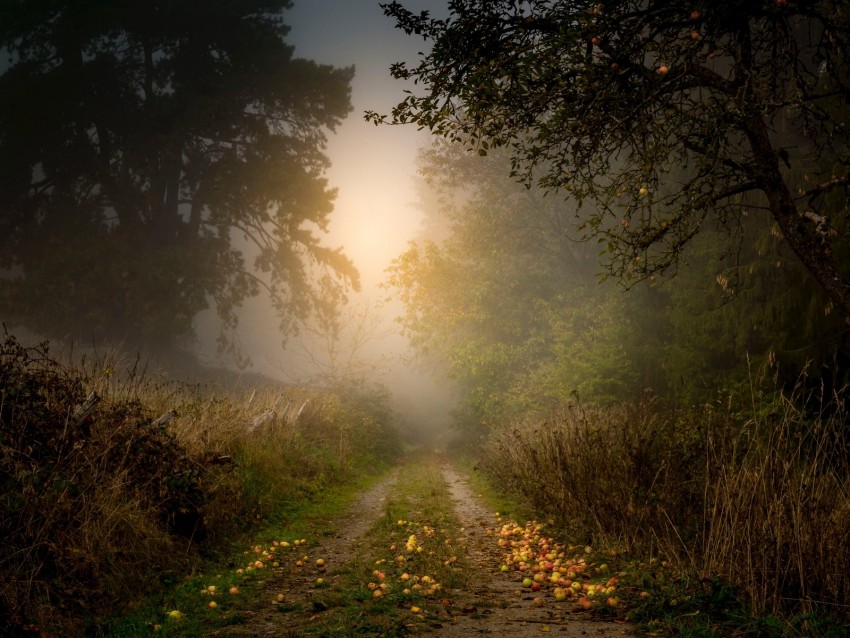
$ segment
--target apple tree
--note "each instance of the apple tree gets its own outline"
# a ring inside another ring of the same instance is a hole
[[[652,276],[675,273],[681,251],[704,227],[719,225],[735,234],[744,208],[766,215],[843,316],[850,317],[850,269],[847,216],[850,73],[850,6],[837,0],[742,0],[720,3],[703,0],[452,0],[445,20],[409,11],[399,1],[381,5],[401,30],[429,41],[432,48],[414,64],[396,63],[391,70],[394,77],[413,81],[416,87],[387,115],[367,113],[373,122],[413,123],[485,155],[491,147],[506,147],[512,155],[512,175],[551,191],[568,192],[582,205],[574,220],[579,236],[601,242],[607,270],[627,285]]]
[[[0,272],[0,314],[6,323],[26,325],[45,335],[105,338],[164,349],[194,334],[193,319],[212,305],[221,319],[225,338],[237,326],[237,310],[245,299],[265,292],[279,313],[282,334],[289,334],[324,301],[328,290],[336,300],[359,281],[355,267],[341,251],[321,245],[335,193],[323,175],[329,163],[324,153],[326,138],[350,111],[351,68],[336,68],[297,58],[285,39],[289,29],[283,19],[290,0],[116,2],[109,0],[27,2],[0,0]]]

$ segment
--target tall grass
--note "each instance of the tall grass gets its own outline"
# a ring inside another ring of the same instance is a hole
[[[649,399],[611,410],[567,409],[546,422],[528,421],[497,432],[489,439],[484,465],[495,478],[585,539],[620,545],[645,555],[658,555],[698,578],[717,578],[734,587],[753,613],[790,618],[815,611],[850,619],[850,434],[843,396],[815,397],[799,388],[789,395],[778,393],[753,400],[746,409],[732,401],[691,411],[665,410]]]
[[[115,354],[79,360],[73,365],[50,356],[47,344],[27,348],[8,335],[0,347],[0,604],[0,627],[39,630],[72,636],[151,591],[188,574],[200,560],[261,520],[281,516],[298,499],[313,498],[324,487],[395,451],[391,415],[378,400],[364,391],[340,400],[341,392],[301,387],[271,386],[237,392],[220,387],[174,382],[145,370],[138,360]]]
[[[800,395],[778,398],[772,403],[773,411],[750,419],[736,432],[726,432],[722,440],[716,436],[707,441],[707,492],[704,505],[706,525],[700,566],[704,573],[718,574],[742,588],[756,613],[811,612],[820,604],[850,612],[850,436],[843,401],[838,397],[827,406],[804,401]]]

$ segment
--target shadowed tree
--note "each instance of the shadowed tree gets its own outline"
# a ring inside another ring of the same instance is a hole
[[[433,192],[423,198],[426,227],[442,229],[438,238],[422,237],[390,264],[386,286],[404,305],[398,321],[416,353],[454,379],[466,402],[456,421],[468,428],[497,423],[574,401],[576,393],[585,404],[615,404],[649,392],[672,401],[703,402],[741,390],[752,391],[755,373],[765,364],[771,368],[770,384],[838,390],[847,383],[848,327],[788,247],[768,216],[742,213],[737,237],[710,223],[683,249],[682,259],[689,266],[669,280],[644,281],[626,294],[611,281],[598,283],[598,251],[592,243],[570,241],[574,204],[505,178],[510,162],[501,148],[483,157],[468,153],[459,145],[439,140],[421,157],[420,170]]]
[[[850,317],[847,207],[850,76],[850,7],[843,1],[738,0],[734,2],[623,0],[450,0],[448,19],[431,19],[427,12],[413,14],[396,1],[382,7],[406,33],[420,35],[434,44],[415,66],[394,64],[391,74],[419,85],[389,115],[366,114],[373,122],[414,123],[484,154],[494,145],[510,149],[515,177],[551,190],[569,191],[583,206],[575,221],[584,237],[598,238],[607,254],[607,270],[627,284],[656,274],[674,272],[681,249],[708,223],[736,230],[743,206],[768,213],[787,243],[845,317]]]
[[[290,0],[119,2],[112,0],[50,0],[43,2],[0,0],[0,53],[4,57],[0,85],[0,306],[4,321],[23,324],[49,335],[106,338],[163,349],[193,335],[193,318],[212,304],[223,322],[221,346],[234,347],[227,335],[236,328],[240,302],[265,290],[279,314],[282,335],[291,334],[331,289],[338,300],[349,286],[359,287],[357,271],[340,250],[323,247],[317,235],[325,231],[335,194],[324,177],[326,137],[350,111],[350,84],[354,68],[338,69],[294,57],[282,15]]]

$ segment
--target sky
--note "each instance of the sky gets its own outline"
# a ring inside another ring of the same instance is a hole
[[[390,77],[389,66],[399,60],[414,61],[426,45],[422,39],[409,36],[394,27],[394,21],[384,15],[377,0],[297,0],[287,16],[292,29],[289,40],[295,47],[295,55],[336,66],[356,66],[352,90],[353,112],[329,140],[328,153],[332,163],[328,176],[332,185],[339,189],[328,240],[331,245],[342,244],[359,269],[367,294],[383,277],[383,271],[391,259],[403,251],[407,240],[417,232],[421,220],[412,189],[417,149],[428,143],[427,134],[411,126],[377,126],[364,120],[363,114],[366,109],[386,113],[403,98],[404,83]],[[407,0],[404,5],[413,11],[430,10],[435,14],[444,12],[447,0]]]
[[[395,28],[393,20],[385,16],[377,0],[295,0],[294,7],[285,14],[285,20],[292,28],[287,41],[295,46],[296,56],[339,67],[355,65],[352,93],[353,111],[330,138],[326,152],[332,164],[327,176],[331,186],[339,189],[328,233],[322,243],[332,247],[342,246],[361,274],[362,292],[351,300],[358,312],[376,308],[378,300],[386,294],[377,289],[392,259],[399,255],[419,230],[423,218],[417,207],[414,188],[417,150],[429,144],[428,134],[410,126],[378,126],[363,120],[366,109],[386,113],[403,98],[404,83],[390,77],[389,65],[400,60],[414,62],[428,44]],[[240,320],[240,343],[243,351],[253,359],[253,370],[293,381],[311,372],[296,339],[286,353],[279,347],[273,312],[258,299],[247,304]],[[434,384],[431,378],[400,363],[407,354],[407,343],[394,326],[393,315],[401,311],[399,306],[392,306],[381,315],[380,336],[367,346],[367,356],[383,368],[384,378],[378,380],[396,385],[391,390],[405,403],[443,403],[444,388]],[[403,4],[412,11],[430,10],[434,16],[445,15],[447,0],[403,0]]]

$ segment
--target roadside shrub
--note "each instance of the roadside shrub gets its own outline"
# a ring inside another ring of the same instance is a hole
[[[850,618],[850,444],[847,416],[841,395],[826,403],[821,396],[796,394],[776,397],[768,409],[734,430],[728,429],[723,438],[713,436],[706,441],[707,486],[705,508],[706,532],[698,567],[703,574],[716,574],[740,588],[756,614],[808,614],[814,611],[843,611]]]
[[[681,544],[677,534],[693,539],[702,519],[701,490],[704,467],[700,459],[703,452],[701,435],[694,425],[677,412],[660,410],[651,398],[614,409],[587,409],[581,406],[568,407],[544,422],[530,420],[496,432],[489,440],[485,452],[485,466],[500,483],[509,486],[537,509],[546,513],[586,542],[597,540],[655,552],[671,550],[669,543]]]
[[[106,357],[80,358],[73,366],[53,359],[46,343],[26,348],[8,334],[0,347],[0,585],[0,629],[13,634],[27,627],[61,635],[78,635],[165,584],[175,582],[206,558],[228,550],[229,544],[263,520],[283,516],[300,500],[320,497],[322,489],[393,455],[392,415],[374,407],[383,405],[382,393],[372,388],[356,401],[346,393],[268,383],[265,388],[234,389],[169,381],[163,376],[152,377],[135,362],[110,351]]]
[[[697,581],[718,579],[732,587],[755,614],[801,619],[813,614],[850,618],[850,451],[845,395],[825,397],[797,392],[787,395],[753,395],[747,407],[730,400],[691,411],[664,409],[647,399],[608,411],[571,407],[545,422],[530,420],[493,432],[484,451],[483,466],[499,485],[504,485],[585,540],[615,544],[645,555],[661,555]]]
[[[0,554],[0,590],[5,616],[0,622],[11,626],[33,618],[48,625],[54,617],[83,619],[86,602],[98,597],[108,605],[116,589],[124,589],[150,571],[152,566],[168,570],[177,536],[192,537],[200,531],[202,496],[197,484],[197,474],[176,439],[150,419],[137,401],[97,402],[95,394],[86,395],[80,373],[49,358],[47,344],[27,349],[8,336],[0,349],[0,532],[4,540]]]

